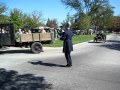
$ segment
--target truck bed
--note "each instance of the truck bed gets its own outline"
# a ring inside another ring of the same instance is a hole
[[[30,34],[20,34],[16,36],[16,42],[27,42],[40,41],[50,41],[54,38],[53,37],[52,33],[34,33]]]

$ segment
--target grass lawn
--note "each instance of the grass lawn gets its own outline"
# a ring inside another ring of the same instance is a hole
[[[77,36],[73,36],[72,40],[74,45],[75,44],[76,44],[84,42],[91,40],[93,40],[93,37],[96,35],[75,35]],[[45,44],[42,46],[47,47],[62,47],[63,45],[63,41],[62,41],[58,39],[59,40],[54,40],[56,41],[52,44]]]

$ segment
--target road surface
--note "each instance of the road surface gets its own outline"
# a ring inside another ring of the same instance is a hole
[[[120,35],[112,34],[107,36],[107,42],[105,43],[100,43],[102,42],[95,43],[91,41],[75,45],[74,46],[74,50],[71,55],[72,56],[73,66],[69,68],[68,67],[64,67],[66,64],[65,56],[62,52],[62,47],[58,48],[44,48],[44,52],[43,52],[39,54],[32,54],[29,50],[25,49],[19,49],[13,48],[6,51],[0,51],[0,90],[120,90]]]

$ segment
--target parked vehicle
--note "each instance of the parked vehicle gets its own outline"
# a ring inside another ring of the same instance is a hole
[[[53,34],[51,32],[41,33],[38,32],[38,29],[32,29],[31,33],[26,33],[28,34],[24,33],[23,34],[19,33],[15,33],[15,31],[12,23],[9,23],[5,24],[0,24],[0,47],[2,48],[4,46],[11,46],[20,47],[25,46],[30,47],[32,52],[35,53],[41,53],[39,52],[43,51],[43,45],[41,45],[45,42],[53,42],[54,40]]]
[[[74,35],[80,35],[81,34],[81,30],[74,30],[73,28],[72,32],[73,30]]]

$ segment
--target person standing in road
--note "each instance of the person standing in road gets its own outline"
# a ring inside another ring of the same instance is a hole
[[[63,52],[65,55],[65,56],[67,63],[66,67],[71,67],[72,65],[72,61],[70,53],[71,55],[71,51],[73,51],[73,46],[72,41],[73,33],[70,28],[70,25],[68,23],[65,25],[65,29],[62,35],[61,40],[63,40]]]

